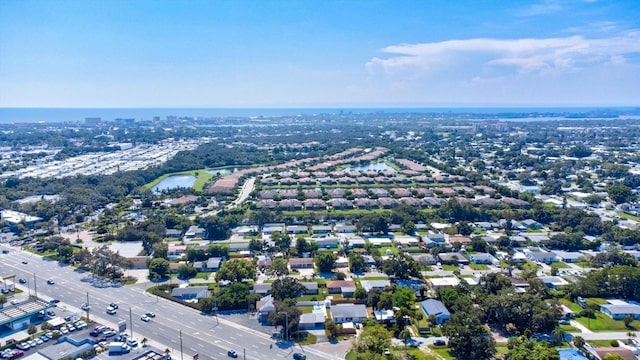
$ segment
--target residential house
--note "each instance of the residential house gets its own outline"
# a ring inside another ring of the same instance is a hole
[[[492,255],[488,253],[474,253],[476,254],[471,254],[469,257],[470,262],[477,264],[490,264],[496,266],[500,264],[499,260],[497,259]]]
[[[528,257],[531,261],[538,262],[543,262],[547,264],[549,264],[553,262],[557,262],[558,260],[557,256],[552,252],[542,251],[529,251],[526,253],[527,259]]]
[[[187,231],[185,233],[185,238],[188,239],[197,239],[195,238],[205,239],[207,238],[206,234],[206,230],[197,226],[194,225],[189,227]]]
[[[580,261],[586,257],[585,255],[579,252],[570,252],[558,250],[555,250],[551,252],[556,256],[558,260],[567,263],[576,263]]]
[[[270,235],[274,233],[274,232],[285,233],[285,224],[283,223],[269,223],[263,225],[263,229],[262,231],[263,235]]]
[[[360,237],[351,237],[346,239],[345,240],[346,245],[349,249],[358,248],[365,248],[366,244],[366,240]]]
[[[190,286],[177,288],[172,289],[171,296],[183,300],[192,300],[194,299],[199,300],[207,297],[211,294],[207,286]]]
[[[308,233],[308,229],[307,226],[299,225],[288,225],[286,228],[286,233],[289,234],[304,234]]]
[[[522,225],[528,229],[537,230],[542,229],[543,227],[543,225],[536,221],[532,219],[526,219],[521,222]]]
[[[344,280],[336,280],[332,281],[328,281],[326,284],[327,289],[329,294],[341,294],[345,297],[352,297],[355,291],[356,285],[354,281]]]
[[[301,283],[305,288],[304,294],[307,295],[316,295],[319,293],[318,284],[319,283],[313,282],[301,282]]]
[[[463,254],[454,252],[452,253],[439,253],[438,256],[439,259],[442,264],[458,265],[459,264],[467,264],[470,262],[469,261]]]
[[[377,289],[382,290],[386,287],[391,285],[391,284],[390,280],[361,280],[360,283],[364,290],[368,292],[373,289]]]
[[[311,232],[312,230],[312,234],[328,234],[332,232],[332,228],[331,225],[312,225]]]
[[[414,247],[419,246],[419,242],[418,238],[411,236],[395,236],[394,239],[396,246],[405,248],[406,247]]]
[[[271,293],[272,285],[272,283],[263,283],[261,284],[254,284],[253,288],[253,292],[257,294],[264,295],[262,296],[268,295]]]
[[[289,268],[290,266],[291,270],[306,269],[313,269],[314,267],[314,263],[312,258],[290,258],[289,261]]]
[[[323,329],[325,320],[325,313],[323,309],[318,311],[314,310],[313,312],[309,313],[304,313],[300,315],[299,323],[298,328],[308,330],[317,329]]]
[[[346,304],[337,304],[331,306],[331,315],[334,323],[338,324],[342,324],[348,322],[352,322],[357,323],[364,319],[368,317],[366,307],[364,304],[354,304],[348,303]]]
[[[339,239],[335,237],[327,237],[323,238],[311,238],[307,240],[313,241],[317,244],[318,248],[337,248],[338,246]]]
[[[351,233],[355,233],[357,230],[356,226],[355,225],[341,224],[336,224],[334,227],[336,233],[345,234]]]
[[[394,310],[389,309],[387,310],[374,310],[373,313],[374,319],[380,323],[384,323],[391,324],[395,322],[395,314]]]
[[[183,257],[186,252],[187,247],[186,245],[176,244],[171,244],[171,242],[168,246],[167,252],[167,256],[168,260],[173,261]]]
[[[259,300],[256,304],[257,317],[258,321],[262,324],[270,324],[268,320],[269,313],[276,311],[276,308],[273,302],[273,299],[271,295],[267,295]]]
[[[438,261],[434,255],[426,253],[422,253],[420,254],[412,255],[412,258],[421,265],[428,266],[436,265]]]
[[[458,277],[452,276],[450,277],[440,277],[428,278],[427,281],[430,287],[435,290],[440,289],[438,288],[452,287],[456,286],[460,284],[460,280]]]
[[[570,284],[566,280],[561,277],[557,276],[539,276],[538,279],[540,279],[543,283],[546,286],[553,289],[557,289],[564,286],[568,285]]]
[[[165,237],[175,239],[180,239],[182,233],[180,230],[174,229],[166,229],[165,233]]]
[[[438,325],[442,325],[444,321],[450,319],[450,313],[447,309],[442,302],[434,299],[429,299],[421,302],[421,308],[428,319],[431,315],[435,316]]]
[[[619,300],[609,300],[607,304],[600,305],[600,311],[607,315],[616,320],[620,320],[628,316],[636,320],[640,319],[640,305],[627,303],[627,302]]]

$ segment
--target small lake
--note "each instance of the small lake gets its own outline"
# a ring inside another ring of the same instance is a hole
[[[192,175],[173,175],[166,178],[156,185],[151,188],[153,193],[159,193],[165,190],[173,189],[178,188],[189,188],[193,186],[196,180],[196,177]]]
[[[237,171],[237,167],[232,170],[228,169],[224,168],[226,169],[216,169],[208,170],[207,173],[215,175],[225,175]]]
[[[374,163],[376,164],[371,164],[364,166],[354,167],[350,167],[343,170],[343,172],[364,172],[372,170],[373,171],[390,171],[394,173],[398,172],[393,168],[384,163]]]

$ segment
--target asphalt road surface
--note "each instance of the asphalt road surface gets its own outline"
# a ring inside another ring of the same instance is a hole
[[[246,359],[291,359],[294,352],[304,352],[308,359],[339,359],[339,358],[312,348],[296,346],[287,346],[277,343],[266,334],[214,316],[203,316],[197,311],[167,300],[150,295],[139,286],[97,287],[91,284],[92,275],[69,266],[63,266],[30,253],[0,245],[1,249],[10,249],[10,253],[0,255],[0,275],[16,274],[16,283],[19,278],[25,278],[29,283],[16,285],[46,300],[59,299],[58,307],[81,314],[81,305],[86,302],[88,293],[91,308],[89,315],[90,319],[115,327],[119,321],[126,320],[128,330],[133,323],[133,336],[139,340],[145,337],[162,346],[171,349],[174,358],[178,357],[190,359],[193,354],[199,354],[200,359],[226,359],[228,350],[236,350],[241,360],[246,353]],[[108,315],[105,311],[109,303],[116,303],[120,306],[115,315]],[[148,322],[143,322],[140,317],[147,312],[154,312],[157,316]],[[54,279],[55,285],[47,285],[47,279]]]

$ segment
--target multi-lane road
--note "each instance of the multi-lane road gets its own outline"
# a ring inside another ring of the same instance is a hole
[[[226,359],[228,350],[235,350],[242,359],[246,353],[246,359],[291,359],[294,352],[304,352],[308,359],[340,359],[332,355],[321,352],[316,349],[301,347],[281,347],[266,334],[220,318],[204,316],[197,311],[167,300],[150,295],[140,286],[129,286],[98,288],[86,281],[91,275],[40,257],[30,253],[0,245],[1,249],[10,249],[9,254],[0,255],[0,275],[16,274],[16,279],[23,278],[28,280],[29,291],[46,300],[60,299],[60,306],[69,311],[81,313],[80,306],[86,302],[88,292],[91,309],[88,316],[93,320],[113,326],[122,320],[126,320],[128,331],[133,323],[133,336],[139,339],[146,338],[161,347],[171,349],[175,359],[179,353],[182,358],[190,359],[193,354],[199,354],[200,359]],[[120,306],[116,315],[108,315],[105,311],[109,303],[116,303]],[[154,312],[157,316],[149,322],[143,322],[140,318],[145,312]],[[56,285],[47,285],[47,279],[53,279]]]

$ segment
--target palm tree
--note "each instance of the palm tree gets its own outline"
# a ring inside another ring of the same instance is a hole
[[[629,331],[628,333],[627,331],[627,335],[629,339],[628,342],[628,344],[631,344],[632,339],[636,337],[636,333],[632,331]]]
[[[584,347],[585,343],[585,339],[580,336],[576,336],[573,338],[573,342],[576,347],[580,349]]]

